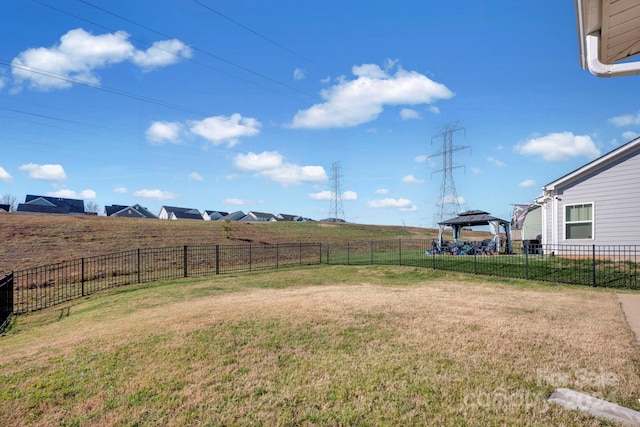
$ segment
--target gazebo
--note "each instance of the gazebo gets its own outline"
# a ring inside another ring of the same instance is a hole
[[[470,210],[459,214],[458,216],[439,223],[439,245],[442,246],[443,242],[442,238],[444,230],[446,226],[452,226],[454,241],[458,240],[461,231],[463,227],[468,227],[488,225],[493,236],[493,240],[497,251],[501,252],[500,229],[501,225],[506,235],[506,253],[512,253],[512,247],[510,229],[510,221],[505,220],[495,217],[484,211],[476,210]]]

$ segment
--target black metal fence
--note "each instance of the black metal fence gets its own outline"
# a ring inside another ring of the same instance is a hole
[[[640,289],[638,257],[640,246],[596,246],[543,245],[525,250],[519,254],[503,254],[467,249],[444,253],[437,250],[431,240],[391,240],[369,241],[323,244],[228,245],[191,246],[133,250],[120,253],[84,258],[16,272],[8,279],[4,277],[0,283],[0,322],[11,313],[23,313],[42,309],[105,289],[126,285],[185,277],[207,276],[307,265],[329,264],[352,265],[403,265],[469,273],[561,283],[634,289]]]
[[[83,258],[15,272],[12,307],[15,314],[39,310],[105,289],[132,284],[172,279],[182,277],[192,277],[272,269],[292,266],[321,264],[321,244],[299,244],[247,245],[231,246],[227,245],[189,246],[134,250],[113,254]]]
[[[325,262],[329,264],[365,265],[400,265],[421,267],[469,273],[561,283],[634,289],[640,289],[640,269],[639,264],[640,246],[604,246],[542,245],[526,248],[519,254],[508,254],[490,253],[480,250],[473,250],[474,244],[460,242],[460,252],[440,252],[431,240],[403,240],[339,243],[325,244],[322,249]]]
[[[2,333],[10,321],[14,309],[13,304],[14,300],[13,273],[9,273],[0,279],[0,333]]]

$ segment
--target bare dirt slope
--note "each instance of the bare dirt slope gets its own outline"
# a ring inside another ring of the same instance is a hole
[[[22,214],[13,213],[0,215],[0,273],[19,270],[84,257],[118,252],[140,248],[150,248],[189,245],[312,242],[350,241],[372,239],[417,238],[431,239],[437,235],[436,230],[410,227],[308,222],[304,223],[246,223],[234,222],[228,223],[229,231],[225,230],[225,222],[193,221],[172,221],[148,219],[133,219],[87,216]]]

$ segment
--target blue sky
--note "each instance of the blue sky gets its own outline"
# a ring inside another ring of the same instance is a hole
[[[454,144],[471,148],[454,154],[454,178],[461,209],[481,209],[509,219],[514,203],[530,203],[544,185],[636,137],[640,129],[636,76],[600,80],[580,68],[575,13],[572,1],[517,2],[504,0],[414,1],[301,1],[125,0],[19,0],[3,3],[0,23],[0,193],[23,201],[26,194],[80,198],[100,206],[141,204],[157,214],[163,205],[230,211],[285,213],[321,219],[330,215],[332,163],[340,162],[343,209],[347,222],[431,227],[440,197],[441,158],[426,158],[440,151],[441,139],[435,137],[445,125],[456,122],[465,130],[454,133]]]

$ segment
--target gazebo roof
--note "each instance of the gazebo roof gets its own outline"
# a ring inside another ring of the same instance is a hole
[[[469,210],[461,213],[456,217],[437,223],[440,225],[457,226],[467,226],[488,225],[490,222],[497,221],[501,224],[508,224],[511,222],[490,215],[488,212],[479,210]]]

